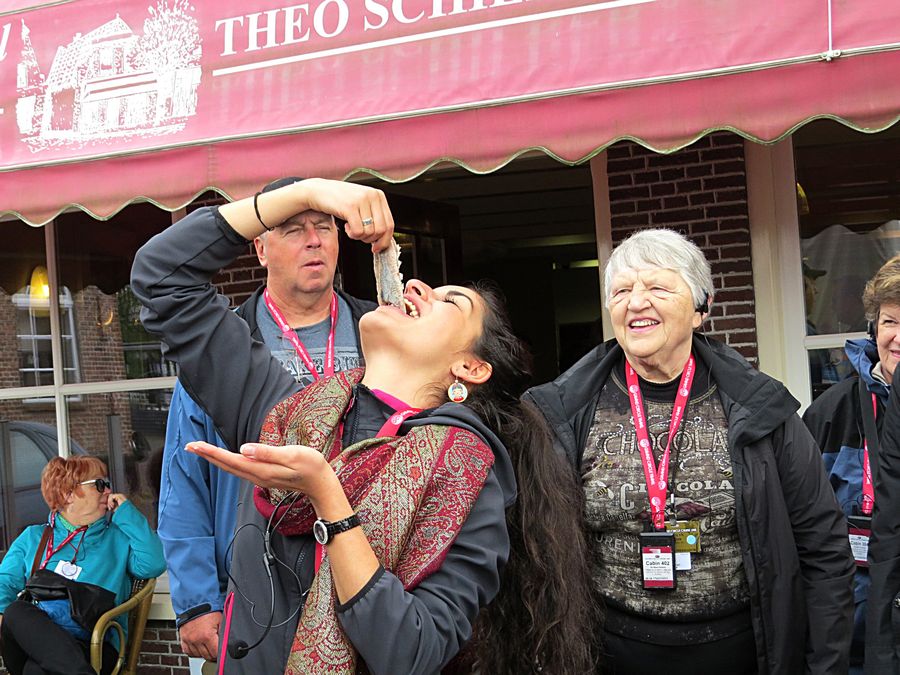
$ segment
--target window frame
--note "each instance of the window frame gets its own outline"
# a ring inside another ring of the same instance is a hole
[[[57,305],[59,309],[61,322],[66,325],[67,332],[59,334],[64,353],[66,344],[71,348],[71,365],[62,364],[64,383],[66,373],[72,373],[72,383],[79,383],[81,379],[80,357],[74,313],[74,301],[68,288],[62,286]],[[34,348],[38,341],[47,341],[51,347],[51,362],[53,358],[53,337],[51,320],[51,334],[46,334],[33,332],[28,334],[17,333],[17,338],[33,341],[32,354],[36,368],[19,368],[21,386],[44,386],[43,384],[27,385],[22,381],[22,374],[30,372],[36,374],[48,373],[51,377],[50,387],[55,384],[54,367],[41,367],[39,360],[40,351]],[[27,312],[31,329],[35,329],[35,310],[45,308],[34,306],[34,302],[30,297],[30,284],[21,292],[13,294],[12,301],[18,312]],[[43,397],[25,399],[25,403],[34,404],[52,403],[52,399]],[[50,313],[50,304],[48,300],[46,309]],[[35,383],[40,379],[36,375]],[[19,354],[25,350],[18,349]]]

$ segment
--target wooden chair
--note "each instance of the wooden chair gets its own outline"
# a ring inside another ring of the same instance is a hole
[[[101,672],[103,642],[107,631],[111,628],[118,631],[120,648],[117,664],[110,675],[135,675],[144,632],[157,579],[137,579],[133,581],[131,596],[123,603],[115,607],[101,616],[95,625],[91,639],[91,665],[97,673]],[[127,643],[121,625],[113,619],[127,612],[130,612],[128,619],[128,638]]]

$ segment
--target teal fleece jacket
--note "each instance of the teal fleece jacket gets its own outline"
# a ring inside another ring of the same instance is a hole
[[[116,603],[121,604],[130,596],[132,580],[155,578],[164,572],[166,567],[161,542],[143,515],[130,501],[125,501],[113,513],[110,522],[104,516],[89,526],[79,546],[79,535],[51,557],[46,568],[54,571],[60,560],[71,561],[75,555],[75,563],[83,569],[76,580],[101,586],[116,594]],[[15,539],[0,564],[0,613],[5,612],[6,608],[25,587],[45,525],[31,525]],[[54,545],[58,546],[71,531],[62,517],[56,517],[53,537]],[[123,620],[123,629],[128,626]]]

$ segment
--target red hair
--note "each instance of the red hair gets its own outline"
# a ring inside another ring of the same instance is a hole
[[[41,491],[44,499],[52,511],[59,511],[66,505],[66,501],[69,495],[81,487],[80,482],[93,478],[107,476],[107,468],[105,463],[97,457],[91,456],[76,456],[68,458],[56,457],[50,460],[41,473]]]

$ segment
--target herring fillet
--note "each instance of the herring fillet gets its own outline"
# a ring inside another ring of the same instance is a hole
[[[381,252],[374,254],[374,266],[377,294],[379,304],[387,304],[402,308],[402,295],[403,291],[402,282],[403,277],[400,271],[400,246],[392,237],[390,246]]]

